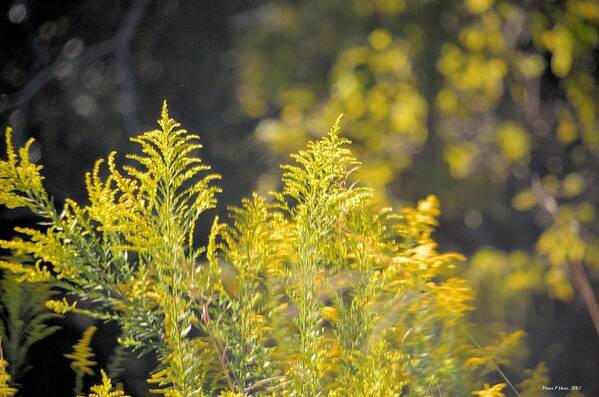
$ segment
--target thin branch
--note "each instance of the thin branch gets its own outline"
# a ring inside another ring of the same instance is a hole
[[[492,356],[486,354],[486,353],[482,347],[470,333],[466,329],[465,331],[466,334],[473,343],[480,351],[491,363],[495,369],[514,392],[516,396],[520,397],[520,394],[516,388],[507,376],[501,369],[495,361]]]
[[[245,388],[244,393],[249,394],[256,390],[269,385],[276,383],[274,386],[269,386],[269,392],[276,388],[279,388],[283,386],[291,383],[291,381],[282,381],[286,378],[283,376],[274,376],[274,377],[262,379],[255,382],[249,387]]]
[[[132,134],[138,130],[137,105],[137,93],[135,77],[131,65],[131,42],[135,32],[139,25],[146,8],[149,4],[149,0],[138,0],[131,8],[125,17],[121,26],[115,36],[116,51],[115,52],[115,61],[119,80],[121,88],[121,109],[125,130]]]
[[[7,109],[17,108],[29,102],[33,96],[56,77],[55,73],[57,69],[64,66],[81,64],[111,54],[116,48],[114,38],[112,38],[84,49],[79,56],[69,60],[61,57],[40,71],[20,90],[15,94],[13,99],[9,101]]]
[[[150,0],[138,0],[127,12],[119,28],[113,37],[102,42],[86,47],[76,58],[68,59],[63,56],[58,57],[55,61],[41,70],[20,90],[9,101],[6,109],[18,108],[28,103],[39,91],[56,78],[57,69],[67,66],[73,66],[86,63],[105,56],[114,55],[121,86],[121,98],[124,102],[123,121],[127,130],[134,132],[137,128],[136,103],[136,87],[135,80],[130,63],[131,54],[130,43],[139,25],[145,10]]]
[[[226,356],[226,346],[222,346],[220,339],[216,336],[216,332],[213,330],[212,323],[209,313],[209,306],[211,302],[211,297],[206,302],[202,304],[202,309],[201,320],[204,324],[204,328],[207,333],[209,338],[212,343],[212,347],[215,352],[229,388],[232,390],[237,390],[233,381],[239,386],[239,389],[243,390],[243,385],[234,372],[229,369]],[[222,314],[215,320],[218,327]]]
[[[599,305],[595,296],[587,275],[584,268],[581,263],[569,263],[575,282],[586,305],[590,316],[593,322],[597,334],[599,337]]]

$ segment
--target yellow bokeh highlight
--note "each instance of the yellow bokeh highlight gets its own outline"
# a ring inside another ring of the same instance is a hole
[[[468,11],[472,13],[477,14],[487,11],[493,4],[495,0],[465,0],[465,5]]]
[[[524,159],[529,154],[530,147],[529,134],[519,125],[512,122],[507,122],[500,125],[497,130],[496,137],[496,142],[504,156],[511,161],[516,161]]]
[[[390,32],[385,29],[377,29],[371,33],[368,37],[368,42],[374,49],[379,50],[383,50],[389,47],[392,41],[392,37]]]

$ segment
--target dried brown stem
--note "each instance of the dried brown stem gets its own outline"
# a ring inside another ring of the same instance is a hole
[[[599,305],[591,285],[582,264],[578,263],[570,263],[570,268],[576,285],[586,306],[594,325],[596,333],[599,337]]]

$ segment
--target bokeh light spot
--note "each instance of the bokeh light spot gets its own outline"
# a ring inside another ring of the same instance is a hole
[[[17,3],[11,7],[8,13],[8,17],[11,23],[18,24],[22,23],[26,17],[27,15],[27,9],[25,5],[20,3]]]

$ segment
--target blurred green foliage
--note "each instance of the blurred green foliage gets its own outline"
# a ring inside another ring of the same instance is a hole
[[[379,201],[393,203],[432,189],[446,205],[449,219],[463,219],[463,225],[474,233],[489,234],[494,228],[509,232],[509,253],[497,248],[484,248],[473,255],[466,275],[479,286],[487,320],[502,312],[503,322],[496,328],[525,321],[521,310],[512,310],[516,301],[524,304],[544,290],[557,299],[571,302],[578,290],[593,315],[592,288],[588,285],[587,270],[594,278],[599,272],[599,230],[597,226],[599,138],[597,74],[599,39],[599,2],[583,0],[532,2],[477,0],[454,1],[358,0],[345,1],[268,2],[242,19],[235,47],[238,65],[237,101],[246,117],[261,118],[254,133],[275,157],[320,134],[337,113],[345,113],[346,130],[366,164],[354,177],[381,193]],[[270,190],[275,179],[265,174],[257,190]],[[514,219],[523,219],[522,211],[528,225],[523,230]],[[498,239],[488,238],[485,244],[496,245]]]
[[[20,381],[25,373],[33,368],[28,352],[32,345],[53,334],[59,330],[59,326],[46,324],[49,320],[56,319],[57,315],[45,309],[43,304],[55,294],[48,285],[41,284],[23,283],[18,281],[18,277],[6,272],[0,280],[0,310],[1,314],[0,321],[0,339],[3,343],[5,358],[10,362],[9,371],[12,379]]]

